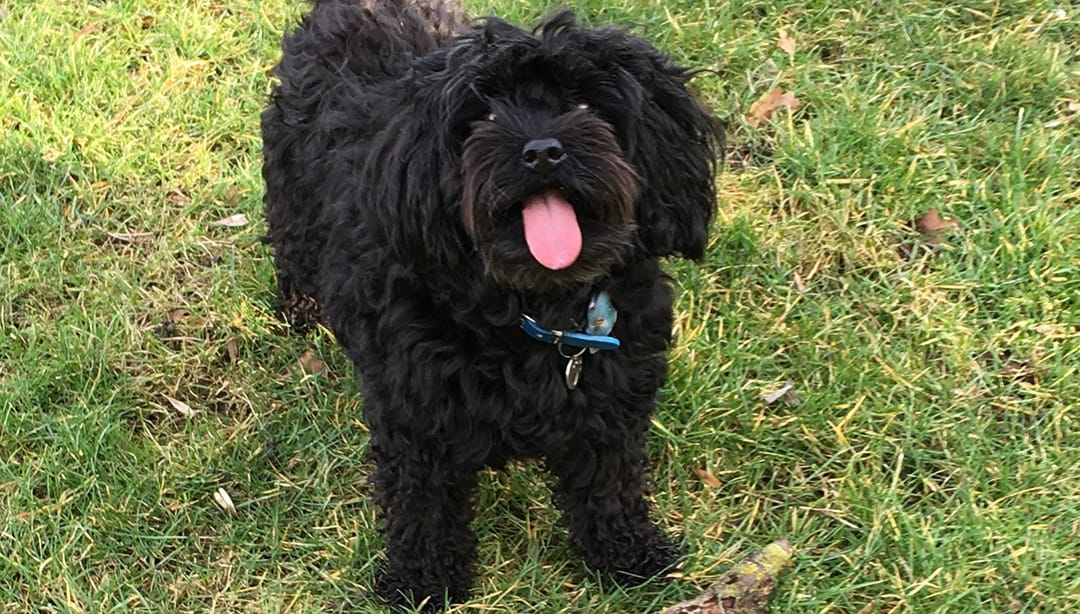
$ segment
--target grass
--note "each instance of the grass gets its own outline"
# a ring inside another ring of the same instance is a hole
[[[658,516],[664,527],[684,534],[689,551],[677,583],[623,591],[601,585],[570,551],[546,496],[545,477],[530,463],[484,477],[476,526],[482,542],[475,599],[457,611],[644,613],[693,595],[735,559],[783,534],[797,546],[795,567],[782,577],[773,600],[774,612],[1066,612],[1080,609],[1080,437],[1076,405],[1080,384],[1080,110],[1080,13],[1074,4],[1041,0],[875,1],[583,0],[571,3],[589,23],[631,24],[682,62],[715,70],[696,79],[703,97],[731,126],[727,172],[718,180],[723,202],[704,263],[670,263],[681,293],[670,383],[650,441]],[[128,0],[89,2],[10,0],[0,5],[0,609],[6,611],[337,611],[370,587],[379,541],[364,479],[365,432],[348,365],[329,336],[284,337],[271,312],[271,262],[257,238],[261,232],[258,123],[281,34],[303,7],[292,0]],[[775,86],[794,92],[804,105],[755,129],[744,121],[751,103]],[[477,0],[470,10],[530,22],[548,7],[507,0]],[[911,221],[933,207],[959,227],[938,245],[913,230]],[[796,407],[760,399],[790,378],[803,402]],[[295,365],[308,348],[327,361],[327,374],[306,377]],[[235,501],[235,515],[218,508],[212,494],[221,487]],[[241,212],[252,220],[246,227],[220,227],[212,222]],[[791,56],[776,45],[781,27],[797,41]],[[190,405],[192,417],[177,412],[168,397]],[[379,611],[361,597],[358,611]]]

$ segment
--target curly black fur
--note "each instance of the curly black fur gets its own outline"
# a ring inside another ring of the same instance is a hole
[[[320,0],[285,43],[270,104],[263,115],[267,222],[276,262],[280,308],[296,328],[304,328],[320,316],[334,332],[361,374],[365,421],[370,428],[376,502],[381,508],[388,553],[376,586],[390,603],[463,601],[471,584],[476,540],[469,527],[477,470],[518,457],[542,457],[556,478],[555,495],[574,543],[590,566],[623,583],[653,578],[677,562],[677,549],[648,518],[644,442],[658,389],[665,381],[672,319],[672,289],[657,260],[664,255],[702,256],[715,199],[713,176],[721,130],[685,87],[692,76],[642,39],[619,29],[580,27],[570,13],[554,15],[531,32],[494,18],[470,26],[450,0]],[[518,327],[523,312],[550,328],[578,329],[591,295],[606,289],[620,313],[613,334],[622,340],[621,349],[586,356],[580,386],[570,391],[564,380],[565,361],[555,347],[529,339]],[[532,258],[523,238],[522,204],[530,195],[557,189],[574,208],[584,237],[581,255],[570,267],[551,271]],[[524,142],[556,137],[565,148],[565,160],[553,173],[536,173],[521,162]]]

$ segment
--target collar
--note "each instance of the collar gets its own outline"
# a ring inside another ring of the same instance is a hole
[[[609,294],[605,291],[599,291],[592,296],[586,315],[587,325],[584,332],[567,331],[547,329],[538,324],[535,319],[525,314],[521,318],[521,328],[530,337],[536,340],[554,345],[592,350],[592,352],[617,349],[620,345],[619,339],[609,335],[617,319],[618,313],[611,301]]]

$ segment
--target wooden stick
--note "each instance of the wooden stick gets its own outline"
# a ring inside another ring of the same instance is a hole
[[[663,611],[662,614],[764,614],[767,610],[769,598],[776,578],[790,563],[793,549],[787,539],[781,538],[754,553],[730,569],[720,580],[694,599],[677,604]]]

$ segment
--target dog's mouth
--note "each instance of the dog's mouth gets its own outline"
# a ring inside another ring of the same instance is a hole
[[[548,269],[558,271],[569,267],[580,257],[583,242],[581,228],[574,208],[560,190],[550,189],[528,197],[523,203],[521,212],[526,243],[530,253],[537,262]]]

